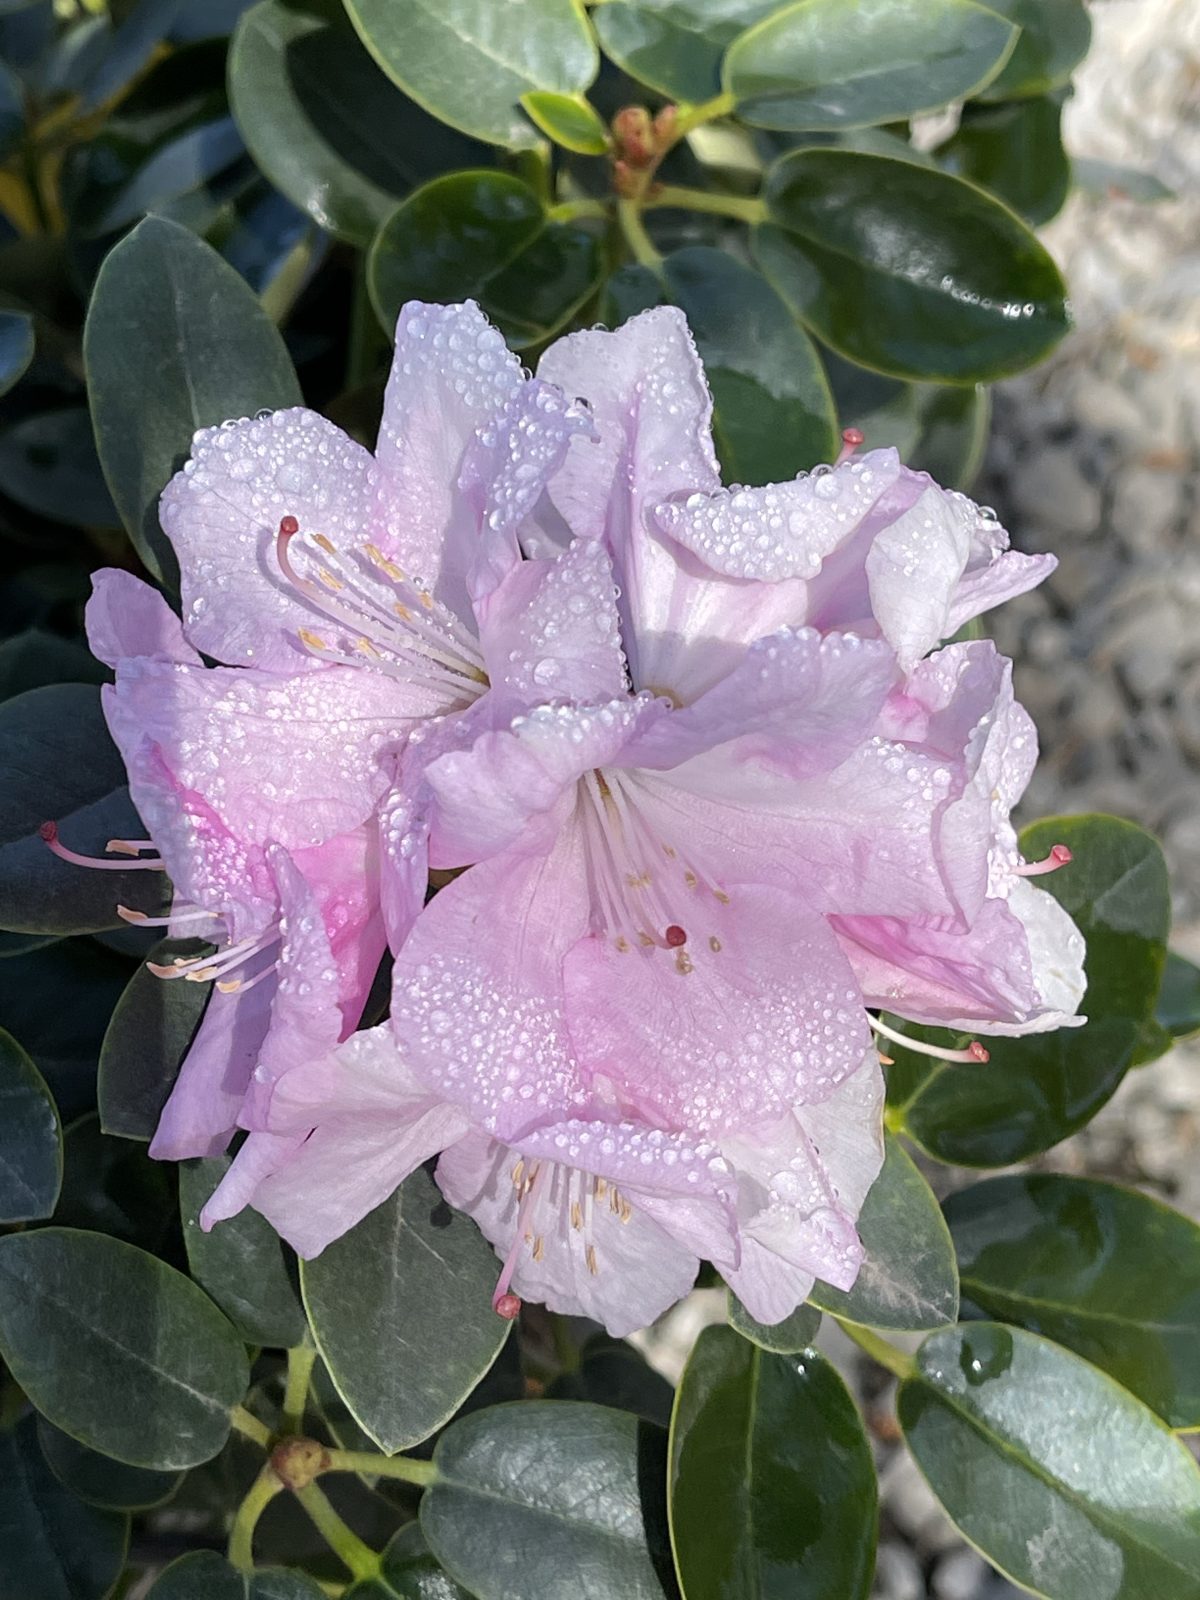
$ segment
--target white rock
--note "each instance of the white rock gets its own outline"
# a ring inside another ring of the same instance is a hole
[[[959,1549],[948,1554],[937,1563],[931,1582],[931,1591],[936,1600],[976,1600],[982,1593],[991,1568],[971,1549]]]

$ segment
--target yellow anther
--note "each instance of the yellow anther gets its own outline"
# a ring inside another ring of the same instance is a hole
[[[324,650],[328,648],[324,640],[309,629],[301,629],[298,634],[300,639],[309,649]]]
[[[598,1275],[598,1264],[596,1252],[594,1245],[589,1245],[585,1252],[585,1257],[589,1273],[594,1276]]]
[[[714,935],[709,937],[709,946],[713,953],[718,953],[722,947],[720,939]]]
[[[571,1227],[577,1231],[582,1229],[583,1220],[582,1215],[582,1210],[578,1202],[572,1201],[570,1209]]]
[[[326,536],[322,534],[314,535],[314,542],[327,553],[331,554],[336,554],[336,548],[330,539]]]

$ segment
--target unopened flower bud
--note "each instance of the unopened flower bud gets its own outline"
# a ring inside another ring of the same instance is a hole
[[[647,109],[641,106],[628,106],[620,110],[613,119],[611,126],[616,145],[623,159],[633,168],[644,168],[650,165],[657,152],[654,125]]]
[[[328,1450],[317,1441],[303,1436],[294,1436],[281,1441],[272,1452],[270,1462],[272,1469],[286,1488],[296,1491],[307,1487],[330,1465]]]

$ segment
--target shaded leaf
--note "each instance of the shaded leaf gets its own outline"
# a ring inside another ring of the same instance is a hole
[[[672,99],[701,102],[718,93],[720,64],[725,48],[746,28],[779,8],[779,0],[609,0],[594,11],[592,19],[603,50],[630,75]]]
[[[528,148],[536,142],[536,132],[517,110],[522,95],[537,89],[569,94],[585,90],[597,74],[598,57],[580,0],[442,0],[346,0],[347,9],[367,48],[398,85],[435,116],[480,139],[512,148]]]
[[[300,1269],[304,1302],[316,1344],[334,1382],[356,1419],[381,1449],[390,1454],[424,1440],[450,1418],[495,1359],[510,1328],[490,1307],[497,1266],[494,1254],[470,1218],[449,1209],[427,1172],[418,1168],[389,1200]]]
[[[782,1355],[794,1355],[806,1349],[814,1343],[821,1321],[821,1312],[816,1306],[805,1303],[799,1306],[790,1316],[775,1324],[763,1324],[752,1318],[735,1294],[730,1290],[728,1298],[729,1325],[743,1337],[764,1351]]]
[[[89,1504],[120,1511],[144,1509],[159,1505],[170,1499],[182,1481],[181,1472],[158,1472],[124,1464],[90,1449],[54,1426],[42,1416],[37,1421],[37,1439],[43,1455],[56,1478],[75,1495]]]
[[[452,1577],[480,1600],[514,1600],[514,1596],[536,1595],[539,1600],[579,1600],[581,1573],[596,1573],[594,1592],[608,1600],[663,1600],[673,1594],[663,1498],[667,1442],[663,1430],[621,1411],[572,1401],[534,1401],[480,1411],[455,1423],[441,1436],[433,1457],[440,1476],[421,1499],[421,1528],[433,1553]]]
[[[48,1217],[53,1213],[62,1179],[62,1140],[58,1112],[50,1091],[28,1054],[8,1033],[0,1029],[0,1224]]]
[[[688,1600],[789,1600],[799,1595],[837,1596],[839,1600],[864,1600],[871,1586],[877,1530],[877,1485],[870,1448],[855,1404],[831,1364],[813,1349],[791,1357],[764,1352],[726,1327],[712,1326],[701,1332],[680,1381],[671,1428],[669,1495],[671,1534],[681,1586]]]
[[[246,284],[215,252],[186,229],[162,218],[148,217],[108,255],[96,281],[84,333],[84,351],[95,438],[109,488],[133,542],[151,571],[173,585],[178,565],[157,520],[157,499],[170,476],[182,463],[196,429],[262,409],[297,404],[301,399],[291,363],[281,337]]]
[[[564,1373],[546,1390],[549,1398],[589,1401],[629,1412],[665,1427],[669,1423],[674,1396],[671,1384],[646,1361],[645,1357],[628,1342],[600,1332],[590,1337],[581,1349],[578,1367]]]
[[[1037,226],[1050,220],[1061,208],[1071,187],[1071,166],[1061,143],[1061,99],[1043,96],[1001,105],[968,105],[956,133],[935,152],[946,169],[995,193],[1030,223]]]
[[[1200,1031],[1200,968],[1176,952],[1168,951],[1156,1007],[1156,1020],[1174,1040],[1190,1038]]]
[[[413,1523],[401,1528],[381,1554],[381,1567],[378,1577],[355,1584],[345,1593],[344,1600],[471,1600],[470,1596],[445,1573],[429,1550],[418,1524]]]
[[[1091,24],[1083,0],[989,0],[992,9],[1018,25],[1021,29],[1012,53],[1002,71],[984,89],[981,97],[992,100],[1005,100],[1040,94],[1065,82],[1087,53],[1091,40]]]
[[[734,97],[739,119],[764,128],[807,132],[862,127],[896,121],[966,98],[995,76],[1016,41],[1016,29],[993,10],[968,0],[891,0],[881,7],[876,0],[803,0],[774,11],[731,43],[723,63],[723,88]]]
[[[68,1126],[64,1138],[64,1178],[62,1194],[53,1218],[58,1226],[102,1232],[156,1253],[175,1214],[173,1188],[167,1166],[149,1159],[142,1145],[104,1134],[95,1113],[89,1113]]]
[[[97,459],[89,415],[83,406],[32,414],[0,432],[0,482],[7,497],[40,516],[71,524],[113,526],[119,521]]]
[[[323,1600],[323,1591],[315,1580],[300,1572],[271,1567],[257,1567],[253,1573],[245,1573],[232,1566],[225,1558],[212,1551],[197,1551],[181,1557],[164,1570],[148,1592],[147,1600]]]
[[[1176,1427],[1200,1426],[1200,1228],[1190,1219],[1137,1191],[1090,1179],[1043,1173],[1024,1173],[990,1179],[950,1196],[943,1207],[958,1251],[964,1296],[985,1315],[1046,1335],[1104,1369]]]
[[[209,984],[170,982],[156,977],[144,964],[134,973],[116,1005],[101,1046],[98,1073],[98,1103],[101,1125],[106,1133],[142,1140],[151,1140],[166,1100],[201,1021],[211,988]],[[181,951],[195,951],[196,942],[165,941],[151,950],[149,959],[157,964],[167,964]]]
[[[1077,186],[1092,194],[1105,199],[1129,199],[1144,203],[1149,203],[1175,198],[1174,191],[1153,174],[1124,166],[1092,158],[1074,157],[1071,163],[1073,179]]]
[[[214,1456],[228,1438],[232,1408],[243,1399],[249,1375],[244,1349],[227,1320],[189,1279],[135,1247],[100,1234],[45,1228],[0,1239],[0,1353],[33,1403],[50,1421],[93,1449],[132,1465],[167,1471],[193,1465]]]
[[[33,358],[36,349],[32,316],[24,312],[4,309],[0,311],[0,396],[8,392],[25,372]]]

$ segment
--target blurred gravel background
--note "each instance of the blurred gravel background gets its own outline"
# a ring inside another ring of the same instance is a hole
[[[1056,552],[1060,568],[1042,588],[994,613],[989,624],[1000,648],[1015,658],[1017,690],[1041,730],[1042,758],[1022,818],[1098,809],[1133,819],[1155,832],[1165,846],[1175,891],[1174,947],[1200,961],[1200,0],[1097,0],[1092,9],[1096,38],[1063,121],[1068,153],[1154,173],[1175,196],[1154,204],[1076,193],[1043,235],[1071,284],[1076,329],[1050,363],[997,389],[992,439],[975,497],[995,507],[1018,549]],[[883,1516],[874,1600],[1016,1600],[1019,1592],[962,1542],[896,1438],[890,1379],[865,1361],[827,1318],[819,1340],[863,1398],[880,1458]],[[1121,1090],[1084,1132],[1040,1158],[1039,1165],[1140,1184],[1200,1219],[1200,1045],[1199,1041],[1129,1075]],[[724,1292],[698,1291],[643,1338],[649,1355],[674,1381],[701,1326],[724,1317]],[[972,1178],[941,1168],[928,1173],[942,1192]]]

